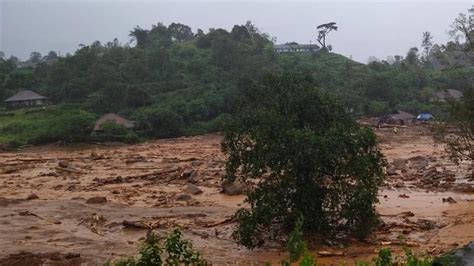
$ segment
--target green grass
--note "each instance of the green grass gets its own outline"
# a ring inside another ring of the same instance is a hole
[[[45,122],[50,120],[55,114],[51,111],[55,108],[48,107],[44,109],[40,108],[30,109],[24,109],[12,111],[7,110],[0,113],[0,143],[8,143],[15,141],[25,143],[35,135],[35,131],[42,127]]]
[[[64,106],[47,106],[49,107],[23,109],[11,111],[10,110],[0,111],[0,144],[4,144],[8,148],[14,148],[26,144],[39,144],[58,141],[80,141],[84,139],[86,135],[90,133],[94,121],[94,117],[92,114],[78,110],[77,108]]]

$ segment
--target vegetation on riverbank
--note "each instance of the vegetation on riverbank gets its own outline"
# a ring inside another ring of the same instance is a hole
[[[361,64],[343,56],[323,49],[315,53],[298,53],[278,54],[273,49],[272,38],[249,22],[243,25],[235,25],[231,31],[220,29],[192,32],[190,27],[179,23],[152,25],[151,29],[134,28],[129,34],[136,46],[120,43],[116,40],[103,44],[97,41],[89,45],[83,45],[73,54],[59,57],[54,51],[45,56],[33,52],[29,60],[20,64],[16,58],[0,58],[0,98],[5,99],[20,89],[31,89],[46,96],[55,104],[60,106],[67,105],[98,117],[104,113],[115,112],[137,123],[136,133],[138,137],[163,138],[219,131],[227,117],[232,114],[232,105],[241,94],[240,89],[243,80],[257,80],[267,73],[278,75],[290,72],[297,72],[312,78],[313,85],[338,99],[354,117],[385,114],[398,109],[414,113],[431,112],[437,117],[448,117],[434,100],[436,93],[446,89],[467,90],[471,85],[468,77],[474,76],[474,67],[459,59],[458,49],[464,45],[456,40],[444,46],[423,42],[424,52],[420,53],[416,48],[410,48],[405,56],[398,55],[382,60],[372,58],[368,64]],[[53,112],[40,112],[34,116],[25,115],[14,134],[3,132],[0,142],[39,143],[61,140],[59,132],[53,132],[47,137],[36,137],[31,128],[49,127],[47,122],[56,119]],[[439,63],[444,60],[462,67],[446,67]],[[0,128],[6,128],[9,121],[0,118]],[[91,134],[87,132],[79,139],[85,139]]]

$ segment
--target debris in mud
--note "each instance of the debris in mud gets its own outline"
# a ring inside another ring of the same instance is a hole
[[[52,220],[45,218],[30,211],[26,210],[21,210],[23,211],[18,211],[18,215],[23,216],[33,216],[45,221],[49,222],[53,224],[60,224],[63,222],[56,220]]]
[[[58,163],[58,166],[62,168],[69,168],[70,165],[68,161],[64,160],[60,160]]]
[[[82,265],[81,255],[77,253],[69,253],[63,254],[58,252],[42,253],[36,254],[28,252],[23,252],[16,254],[12,254],[0,259],[0,265],[6,265],[4,266],[15,265],[42,266],[43,265],[64,265],[77,266]]]
[[[408,217],[412,217],[416,215],[414,213],[410,211],[407,211],[405,212],[400,213],[401,216],[405,218]]]
[[[456,203],[458,202],[451,197],[446,197],[448,198],[442,198],[442,202],[453,203],[451,204]]]
[[[337,256],[341,256],[345,255],[345,253],[341,251],[336,252],[326,251],[319,251],[316,253],[320,256],[324,257]]]
[[[35,193],[31,193],[33,194],[28,195],[26,199],[27,200],[32,200],[39,199],[39,198]]]
[[[74,168],[68,167],[61,167],[59,166],[55,168],[57,171],[57,172],[61,173],[63,172],[77,174],[83,174],[83,172]]]
[[[181,172],[180,177],[187,180],[190,183],[196,183],[197,171],[190,167],[187,167]]]
[[[25,165],[11,165],[13,166],[9,166],[3,167],[1,174],[9,174],[17,172],[26,168],[28,167]]]
[[[220,149],[221,135],[209,135],[200,139],[190,138],[152,141],[138,145],[115,147],[96,147],[81,150],[41,147],[41,153],[7,153],[0,158],[0,172],[11,166],[12,174],[0,175],[0,201],[1,231],[9,241],[14,240],[13,244],[3,242],[0,249],[10,253],[15,253],[26,244],[34,250],[42,250],[45,241],[49,245],[44,248],[60,246],[61,250],[72,252],[81,249],[83,263],[100,264],[108,258],[126,255],[132,244],[137,245],[138,235],[152,228],[165,231],[176,226],[184,226],[186,236],[193,240],[200,239],[196,243],[216,265],[233,264],[224,258],[230,258],[240,265],[248,265],[230,236],[235,222],[233,215],[238,208],[247,207],[242,201],[244,197],[229,197],[224,195],[238,195],[244,193],[247,188],[245,183],[222,184],[221,179],[225,170],[225,156]],[[376,206],[381,215],[381,224],[369,241],[363,243],[364,249],[352,257],[349,248],[361,248],[349,240],[343,244],[354,245],[349,247],[347,257],[338,258],[338,254],[344,247],[337,244],[328,244],[324,250],[336,257],[320,255],[322,261],[348,260],[349,264],[361,256],[373,256],[373,250],[381,245],[393,245],[397,251],[403,243],[398,238],[403,234],[415,252],[426,251],[434,255],[450,249],[453,241],[463,245],[472,234],[464,229],[472,225],[472,209],[466,209],[472,202],[473,184],[466,183],[471,172],[466,170],[469,164],[462,164],[460,170],[446,158],[441,158],[443,146],[433,148],[431,136],[419,136],[405,130],[393,138],[391,131],[389,140],[380,142],[382,152],[386,155],[394,174],[387,179],[389,185],[380,192],[381,203]],[[112,201],[120,204],[94,205],[83,204],[92,196],[103,196],[104,203]],[[449,192],[458,192],[464,204],[442,204],[442,198],[458,197]],[[55,264],[40,258],[42,265],[74,265],[69,259]],[[25,201],[29,193],[36,193],[41,200]],[[39,234],[58,233],[41,243]],[[127,159],[145,157],[146,161],[126,164]],[[56,167],[71,168],[84,173],[80,174],[55,169]],[[194,186],[205,192],[196,197],[189,188]],[[108,243],[115,254],[103,252],[102,245]],[[410,199],[397,198],[405,192]],[[337,236],[336,239],[350,239],[350,236]],[[182,194],[187,195],[182,201],[177,200]],[[29,170],[13,170],[18,166]],[[27,240],[25,236],[32,236],[32,240]],[[267,250],[272,256],[277,253]],[[68,163],[59,165],[60,160]],[[413,149],[413,143],[419,145]],[[379,130],[378,135],[385,133]]]
[[[102,154],[98,154],[97,152],[93,151],[90,156],[91,160],[99,160],[107,158]]]
[[[92,197],[87,200],[86,203],[89,204],[98,204],[107,203],[107,198],[105,197],[95,196],[97,197]]]
[[[141,221],[132,221],[124,220],[122,223],[122,224],[125,228],[140,229],[154,229],[159,227],[159,223],[148,224],[148,223]]]
[[[189,194],[193,195],[202,194],[203,192],[199,187],[193,184],[189,183],[188,184],[185,189],[184,191]]]
[[[401,170],[406,168],[407,161],[406,159],[398,158],[393,160],[392,164],[396,170]]]
[[[126,159],[125,163],[127,164],[131,164],[141,162],[146,162],[148,161],[145,156],[137,155],[139,156],[134,156],[127,159]]]
[[[6,207],[11,204],[17,204],[22,202],[24,200],[22,199],[12,199],[1,197],[0,198],[0,207]]]
[[[182,195],[178,195],[176,198],[177,201],[187,201],[192,199],[192,197],[190,195],[186,194],[180,194]]]
[[[222,183],[222,193],[232,196],[237,195],[241,195],[244,191],[244,186],[241,182],[236,180],[236,181],[233,182],[225,181]]]
[[[401,194],[397,197],[402,198],[411,198],[406,194]]]

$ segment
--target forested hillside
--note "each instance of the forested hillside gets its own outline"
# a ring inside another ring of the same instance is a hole
[[[400,109],[411,112],[429,111],[437,114],[442,112],[431,102],[435,92],[445,89],[457,89],[462,91],[470,85],[465,77],[474,75],[473,66],[446,69],[434,66],[428,58],[414,47],[404,56],[396,56],[386,60],[374,60],[367,64],[362,64],[323,49],[316,53],[280,54],[274,52],[273,43],[269,35],[262,32],[248,21],[245,25],[235,25],[230,32],[223,29],[209,29],[208,33],[199,29],[195,34],[188,25],[173,23],[167,26],[159,23],[149,29],[135,28],[130,32],[131,44],[121,44],[116,40],[103,44],[97,41],[89,45],[83,45],[73,54],[59,57],[54,51],[45,56],[35,52],[31,53],[31,58],[24,63],[13,57],[0,59],[0,99],[6,99],[21,89],[31,89],[49,98],[55,105],[54,109],[40,110],[44,115],[35,114],[43,119],[30,119],[36,123],[28,123],[28,114],[22,113],[12,117],[11,111],[4,111],[0,121],[3,142],[13,140],[13,135],[27,135],[25,131],[42,132],[47,136],[38,137],[25,137],[17,141],[36,143],[63,139],[57,134],[51,134],[51,127],[45,122],[57,117],[63,109],[92,123],[95,117],[108,112],[115,112],[137,122],[136,134],[146,137],[169,137],[218,131],[226,115],[233,112],[232,104],[239,95],[239,84],[249,79],[255,79],[266,73],[281,74],[291,72],[303,73],[320,88],[338,98],[354,116],[378,115]]]

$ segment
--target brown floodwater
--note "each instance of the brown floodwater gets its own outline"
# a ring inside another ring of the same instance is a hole
[[[186,239],[192,240],[196,249],[215,265],[260,265],[266,262],[277,263],[289,255],[277,244],[269,244],[259,249],[249,250],[237,245],[231,236],[234,225],[229,219],[237,209],[243,207],[244,195],[228,196],[221,193],[220,181],[225,167],[225,156],[220,149],[221,135],[207,135],[195,137],[152,141],[136,145],[83,145],[63,147],[51,145],[27,148],[16,152],[0,153],[0,258],[24,251],[34,254],[57,253],[63,254],[72,253],[80,254],[81,264],[101,264],[108,259],[134,254],[146,233],[146,226],[152,227],[162,238],[171,228],[182,227]],[[472,170],[469,161],[457,166],[448,161],[443,152],[443,146],[433,142],[429,130],[422,127],[400,128],[398,135],[387,129],[377,130],[380,146],[389,163],[394,164],[394,160],[405,160],[406,164],[394,170],[381,190],[377,207],[384,224],[364,242],[348,239],[334,240],[335,244],[317,243],[311,247],[312,252],[327,251],[335,255],[328,257],[318,256],[318,262],[328,265],[337,265],[341,262],[352,262],[373,257],[380,248],[389,247],[397,252],[401,252],[400,235],[416,253],[438,254],[474,240],[474,199],[473,182],[468,177]],[[191,180],[203,193],[179,200]],[[107,203],[87,204],[87,199],[97,196],[106,197]],[[142,228],[123,227],[123,220],[147,224]],[[73,264],[65,258],[63,264]]]

